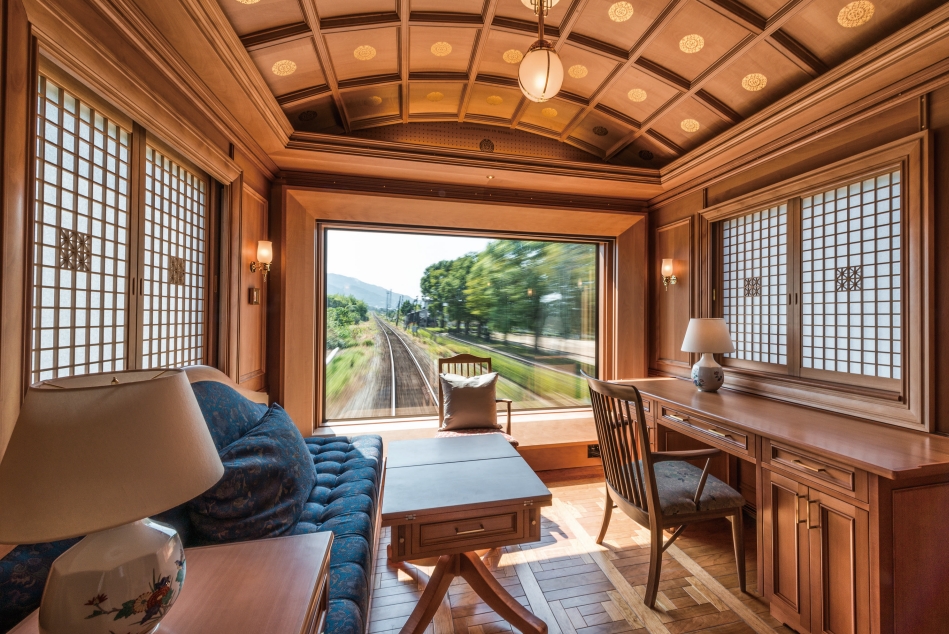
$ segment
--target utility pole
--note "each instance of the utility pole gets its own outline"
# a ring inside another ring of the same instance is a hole
[[[389,315],[389,310],[391,294],[392,293],[391,289],[387,291],[386,300],[386,305],[385,318],[388,319]]]

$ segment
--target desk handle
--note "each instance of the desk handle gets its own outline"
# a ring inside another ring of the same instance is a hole
[[[680,417],[676,415],[667,413],[666,415],[665,413],[666,418],[679,422],[684,423],[688,421],[688,417]]]
[[[480,524],[480,528],[463,531],[459,531],[456,527],[456,535],[464,535],[477,533],[484,532],[485,530],[484,526]]]
[[[707,430],[704,430],[713,435],[719,436],[719,437],[731,439],[728,435],[713,429],[705,429]]]
[[[812,472],[816,473],[825,472],[826,469],[813,467],[804,463],[800,460],[796,459],[792,461],[797,465]]]

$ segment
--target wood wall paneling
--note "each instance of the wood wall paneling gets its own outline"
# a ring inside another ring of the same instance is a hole
[[[237,298],[240,305],[238,335],[238,368],[239,384],[250,389],[260,390],[266,387],[266,312],[267,284],[264,280],[262,271],[251,272],[250,263],[257,260],[257,241],[269,239],[268,201],[245,182],[242,193],[240,232],[240,290]],[[261,289],[261,304],[250,305],[248,295],[251,288]]]
[[[930,94],[928,100],[928,127],[933,136],[933,160],[934,240],[936,245],[949,245],[949,86]],[[935,284],[934,319],[935,340],[932,347],[937,350],[946,350],[949,345],[949,291],[949,258],[940,256],[935,258],[934,269]],[[939,433],[949,434],[949,396],[937,392],[934,405],[936,429]],[[949,379],[949,355],[938,353],[935,357],[935,379],[937,386]]]
[[[654,238],[655,242],[652,266],[653,309],[655,329],[653,333],[654,349],[653,368],[664,373],[688,376],[692,362],[690,353],[681,351],[681,344],[693,310],[693,266],[692,251],[694,218],[687,218],[657,228]],[[675,284],[662,285],[660,270],[662,259],[673,258],[674,270],[677,279]]]

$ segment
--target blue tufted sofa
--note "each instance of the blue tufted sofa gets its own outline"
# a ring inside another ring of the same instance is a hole
[[[316,480],[303,504],[281,504],[277,523],[267,523],[266,536],[296,535],[331,530],[334,534],[330,568],[329,611],[327,619],[327,634],[363,634],[366,630],[372,574],[372,557],[382,473],[382,442],[380,436],[302,438],[312,460]],[[51,563],[79,538],[46,544],[20,545],[0,561],[0,634],[5,633],[38,607]],[[200,372],[192,376],[192,387],[219,450],[250,431],[268,412],[268,407],[247,398],[219,372],[219,377]],[[254,538],[242,532],[240,523],[216,533],[198,529],[195,524],[203,519],[194,513],[195,504],[187,503],[153,518],[176,526],[186,547]],[[306,484],[313,482],[312,474],[307,474]],[[270,451],[280,457],[280,447]]]

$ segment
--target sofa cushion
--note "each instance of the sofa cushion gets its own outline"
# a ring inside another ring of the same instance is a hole
[[[39,605],[52,563],[58,557],[82,538],[75,538],[54,542],[18,546],[0,560],[0,632],[6,632],[35,610]]]
[[[268,410],[267,406],[250,401],[234,389],[222,383],[211,381],[200,381],[191,385],[218,452],[240,439],[245,434],[258,425],[261,418]]]
[[[213,488],[188,503],[195,539],[210,543],[272,537],[290,533],[298,521],[317,479],[311,455],[298,429],[284,410],[276,404],[269,408],[259,422],[219,452],[225,468],[224,476]]]

